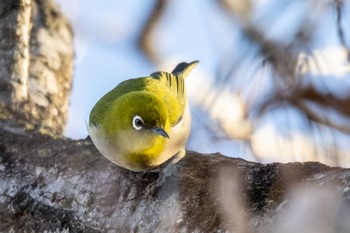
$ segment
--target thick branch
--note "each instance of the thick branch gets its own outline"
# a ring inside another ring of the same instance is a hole
[[[188,152],[185,158],[176,165],[161,187],[153,192],[146,191],[158,178],[158,173],[136,173],[119,168],[107,160],[96,151],[89,140],[74,141],[66,139],[56,139],[29,132],[14,132],[3,127],[0,130],[0,184],[2,192],[0,194],[0,231],[14,230],[15,232],[32,231],[36,232],[69,230],[73,232],[137,232],[221,232],[237,230],[244,233],[248,229],[255,230],[250,232],[262,231],[283,216],[279,216],[288,197],[289,191],[301,186],[318,187],[331,184],[343,191],[344,201],[349,200],[350,174],[349,169],[331,168],[315,162],[283,164],[277,163],[265,165],[246,161],[241,159],[225,157],[219,154],[203,155],[193,152]],[[329,216],[336,218],[338,212],[328,211]],[[338,224],[345,224],[340,219]],[[237,218],[245,222],[237,222]],[[251,222],[256,223],[252,227]]]

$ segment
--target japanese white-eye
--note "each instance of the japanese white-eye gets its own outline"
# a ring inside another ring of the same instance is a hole
[[[143,77],[127,80],[121,83],[101,98],[95,105],[91,111],[87,127],[90,136],[97,149],[108,159],[117,165],[126,169],[134,171],[147,171],[158,167],[171,159],[172,163],[179,161],[185,154],[185,146],[190,132],[191,120],[185,89],[184,79],[199,61],[195,61],[190,63],[179,63],[171,73],[165,72],[156,72],[147,77]]]

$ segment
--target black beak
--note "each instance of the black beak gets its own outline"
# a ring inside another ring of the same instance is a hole
[[[167,134],[163,128],[157,127],[156,128],[152,128],[151,131],[156,134],[160,135],[169,139],[169,135]]]

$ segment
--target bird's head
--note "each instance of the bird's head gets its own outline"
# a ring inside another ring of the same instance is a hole
[[[169,138],[168,132],[170,129],[170,125],[167,112],[162,99],[145,91],[139,91],[126,94],[120,97],[116,101],[111,102],[102,119],[96,126],[101,131],[109,143],[118,148],[119,152],[129,157],[128,160],[132,161],[142,159],[147,160],[143,162],[151,161],[153,156],[157,156],[167,145]],[[138,163],[143,161],[134,161]]]

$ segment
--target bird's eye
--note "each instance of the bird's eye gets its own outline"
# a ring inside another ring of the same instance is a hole
[[[133,126],[135,130],[141,130],[143,128],[144,124],[144,123],[143,119],[139,116],[135,115],[137,116],[134,116],[133,120],[132,124],[133,122]]]

